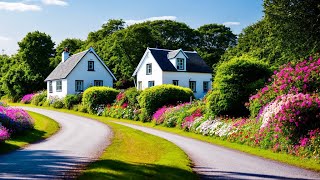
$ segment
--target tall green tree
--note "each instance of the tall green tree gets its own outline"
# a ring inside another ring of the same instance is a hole
[[[20,56],[20,60],[28,65],[29,65],[31,71],[35,74],[39,74],[42,79],[44,80],[49,74],[51,70],[50,65],[49,67],[50,61],[49,59],[53,57],[55,52],[54,49],[54,43],[49,35],[46,34],[38,31],[34,31],[36,32],[30,32],[21,40],[23,41],[18,42],[19,47],[18,54]]]
[[[217,24],[207,24],[198,28],[199,44],[198,42],[197,50],[200,55],[206,62],[211,68],[213,65],[218,63],[221,57],[227,49],[236,45],[236,39],[237,39],[236,35],[232,32],[230,28],[223,25]]]

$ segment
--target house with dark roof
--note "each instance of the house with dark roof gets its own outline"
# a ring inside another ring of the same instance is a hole
[[[176,50],[172,50],[153,48],[147,48],[143,56],[135,70],[132,76],[136,77],[136,85],[137,89],[142,90],[156,85],[167,84],[173,84],[178,86],[189,87],[194,93],[196,98],[201,98],[211,89],[212,79],[212,70],[199,55],[196,51],[184,51],[181,49]]]
[[[60,98],[64,97],[68,94],[74,94],[82,92],[86,89],[91,86],[106,86],[113,87],[113,83],[116,79],[112,72],[110,70],[96,53],[92,47],[89,49],[78,53],[71,56],[67,47],[62,54],[62,59],[58,66],[55,68],[45,80],[47,83],[47,88],[48,98],[52,97],[56,97]]]

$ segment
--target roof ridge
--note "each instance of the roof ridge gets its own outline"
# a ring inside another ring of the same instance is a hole
[[[90,50],[91,49],[87,49],[87,50],[82,51],[75,54],[73,54],[69,57],[71,57],[78,54],[83,53]]]
[[[160,50],[173,51],[177,51],[182,50],[183,52],[192,53],[198,53],[195,51],[186,51],[181,48],[174,50],[167,49],[157,48],[150,48],[149,46],[149,49]]]

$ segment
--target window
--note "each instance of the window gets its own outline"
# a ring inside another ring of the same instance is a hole
[[[56,82],[56,92],[61,92],[62,90],[62,82],[63,81],[59,80],[57,81]]]
[[[174,80],[173,79],[172,84],[178,86],[179,85],[179,81],[178,80]]]
[[[147,75],[151,75],[152,73],[152,64],[150,63],[151,64],[147,64],[146,67],[146,73]]]
[[[53,92],[52,81],[49,81],[49,93],[52,93]]]
[[[184,70],[184,59],[182,58],[177,58],[177,70]]]
[[[103,80],[94,80],[94,86],[103,86]]]
[[[88,71],[94,71],[94,61],[88,61]]]
[[[194,92],[196,92],[196,81],[189,81],[189,88]]]
[[[83,86],[84,82],[83,84],[83,80],[76,80],[75,83],[75,91],[78,92],[83,92],[83,88],[84,90]]]
[[[204,81],[203,84],[203,90],[204,92],[208,92],[209,88],[209,82],[208,81]]]
[[[150,87],[154,86],[154,81],[148,81],[148,87]]]
[[[142,90],[142,81],[138,81],[138,90]]]

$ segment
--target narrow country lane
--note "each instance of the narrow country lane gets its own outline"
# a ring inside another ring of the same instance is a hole
[[[86,118],[59,112],[35,108],[23,107],[23,109],[36,112],[52,118],[59,123],[61,128],[59,132],[46,140],[40,142],[29,146],[24,149],[0,156],[0,179],[58,179],[71,178],[77,175],[83,166],[99,157],[103,151],[110,143],[110,138],[112,135],[111,129],[103,123]]]
[[[183,150],[185,151],[193,162],[194,166],[194,171],[198,172],[201,176],[201,179],[273,179],[285,180],[300,179],[320,179],[320,174],[315,172],[306,170],[269,160],[250,155],[200,141],[192,139],[154,129],[120,122],[116,122],[116,123],[140,130],[144,132],[158,136],[168,140],[179,146]]]

